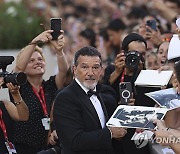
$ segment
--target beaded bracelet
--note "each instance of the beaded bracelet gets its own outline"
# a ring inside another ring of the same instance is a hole
[[[14,102],[15,106],[20,104],[23,100],[21,96],[21,98],[17,103],[16,101]]]

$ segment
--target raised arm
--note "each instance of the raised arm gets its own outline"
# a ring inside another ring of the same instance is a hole
[[[40,34],[31,41],[31,43],[29,43],[26,47],[22,49],[17,57],[16,62],[15,72],[24,72],[27,65],[34,51],[37,46],[37,44],[41,42],[41,43],[45,43],[51,40],[52,40],[52,38],[51,34],[52,30],[49,30],[45,31]]]
[[[125,57],[124,53],[121,53],[117,55],[115,59],[115,68],[114,72],[110,75],[109,81],[111,85],[115,82],[121,73],[122,73],[125,66]]]
[[[61,35],[59,36],[57,41],[51,41],[51,43],[55,49],[57,58],[58,72],[55,78],[56,84],[58,89],[63,87],[66,80],[66,74],[68,70],[68,66],[67,59],[63,51],[64,43],[65,45],[65,40],[63,35],[63,31],[61,31]]]
[[[172,22],[174,18],[175,19],[177,16],[178,14],[179,13],[174,10],[170,8],[166,5],[164,0],[152,0],[154,8],[159,11],[159,12],[162,16],[168,20],[168,22]]]
[[[13,98],[16,105],[15,105],[11,102],[7,100],[3,100],[3,102],[11,118],[18,121],[24,121],[28,120],[29,116],[29,112],[28,108],[24,102],[19,92],[19,87],[17,86],[13,86],[13,84],[12,83],[8,83],[7,86],[11,93]],[[3,78],[0,78],[0,87],[3,83]]]

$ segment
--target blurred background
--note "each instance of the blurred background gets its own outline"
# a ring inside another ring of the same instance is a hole
[[[122,40],[126,35],[132,32],[136,32],[142,35],[148,43],[148,50],[146,55],[151,61],[153,56],[158,57],[153,53],[157,53],[159,45],[164,41],[169,41],[176,28],[175,21],[180,13],[180,0],[0,0],[0,55],[15,55],[18,51],[29,43],[36,36],[43,31],[50,28],[50,18],[54,17],[58,17],[62,18],[62,28],[65,33],[66,44],[64,50],[64,51],[67,56],[69,64],[71,64],[74,53],[80,48],[86,45],[96,46],[101,53],[105,64],[106,65],[113,62],[116,55],[121,50],[119,49]],[[158,28],[158,34],[150,36],[145,36],[142,28],[146,21],[153,19],[155,20]],[[47,45],[42,48],[46,48],[45,53],[51,51],[48,55],[48,61],[52,58],[53,60],[53,50]],[[47,64],[52,67],[51,64]]]
[[[120,18],[126,26],[123,32],[125,34],[134,31],[138,30],[138,26],[146,16],[150,15],[155,17],[158,21],[159,26],[162,33],[169,31],[169,32],[173,32],[173,20],[168,15],[166,16],[162,9],[167,7],[178,14],[179,14],[180,0],[158,0],[156,3],[156,0],[0,0],[0,49],[15,49],[24,47],[28,43],[38,34],[44,29],[49,29],[49,21],[51,17],[61,17],[63,20],[63,30],[65,31],[68,38],[68,46],[71,47],[74,43],[78,43],[77,40],[76,34],[82,30],[86,28],[92,28],[98,36],[100,31],[108,25],[109,21],[116,18]],[[162,1],[162,6],[158,5]],[[44,27],[39,25],[44,23]]]

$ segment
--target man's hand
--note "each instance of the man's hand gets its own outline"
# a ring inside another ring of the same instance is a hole
[[[133,106],[134,106],[135,100],[134,98],[130,98],[128,104],[128,105]]]
[[[125,58],[126,58],[124,54],[125,53],[120,53],[116,56],[115,61],[115,72],[118,74],[122,73],[123,70],[125,66]]]
[[[109,131],[110,130],[112,134],[112,138],[116,139],[120,139],[126,135],[127,131],[125,128],[113,127],[109,127]]]

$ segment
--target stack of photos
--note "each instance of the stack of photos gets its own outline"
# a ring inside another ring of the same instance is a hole
[[[135,106],[119,105],[109,120],[106,125],[108,126],[115,127],[120,127],[133,128],[148,129],[152,130],[156,127],[153,122],[155,119],[159,119],[159,120],[163,119],[163,118],[168,110],[165,108],[148,107],[140,106]]]
[[[176,89],[172,88],[167,89],[161,90],[160,90],[144,94],[146,95],[152,99],[161,107],[165,107],[170,110],[180,107],[180,94],[177,93]]]

